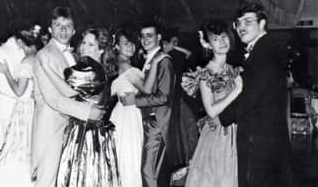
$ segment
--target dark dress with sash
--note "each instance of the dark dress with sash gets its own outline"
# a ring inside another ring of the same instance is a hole
[[[103,120],[97,121],[83,121],[73,117],[70,117],[69,124],[65,129],[63,146],[60,164],[57,179],[57,187],[93,187],[97,186],[102,187],[115,187],[120,186],[119,174],[117,168],[117,162],[115,144],[113,137],[113,125],[107,121]],[[64,72],[66,78],[66,82],[70,84],[79,93],[74,99],[84,102],[90,102],[94,104],[102,104],[109,95],[105,94],[105,75],[102,67],[96,62],[91,59],[88,64],[83,64],[79,63],[76,65],[66,69]]]

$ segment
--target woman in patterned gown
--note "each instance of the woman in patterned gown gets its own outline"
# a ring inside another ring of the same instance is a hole
[[[227,54],[230,48],[230,42],[227,24],[221,20],[209,19],[203,26],[203,32],[200,39],[202,45],[212,51],[208,64],[203,68],[189,74],[195,77],[197,82],[194,85],[198,86],[207,116],[199,120],[198,124],[201,129],[200,138],[193,157],[190,163],[189,171],[185,187],[208,187],[212,186],[223,187],[238,187],[237,176],[236,133],[236,124],[233,124],[226,128],[221,125],[218,116],[242,91],[242,80],[237,71],[232,68],[227,62]],[[182,84],[186,91],[189,91],[188,83],[185,76]]]
[[[84,121],[71,117],[64,133],[64,141],[62,151],[60,164],[57,176],[57,187],[120,187],[120,181],[117,166],[117,159],[114,139],[113,138],[113,125],[106,120],[92,121]],[[104,69],[101,63],[101,58],[105,48],[111,43],[108,33],[105,29],[90,29],[83,33],[83,38],[79,47],[80,55],[76,65],[64,70],[65,81],[78,93],[74,99],[96,105],[103,105],[105,99],[109,98],[108,92],[105,91],[108,84],[106,78]],[[56,86],[62,86],[55,75],[51,72],[47,73]]]
[[[139,108],[138,108],[133,104],[124,106],[119,100],[113,110],[111,115],[110,120],[116,126],[115,137],[116,147],[118,155],[119,170],[121,175],[122,187],[142,187],[141,170],[143,136],[142,116]],[[144,93],[150,93],[156,76],[158,62],[165,56],[164,54],[160,55],[153,60],[147,80],[143,79],[143,73],[138,69],[131,65],[131,58],[135,52],[135,46],[130,35],[123,30],[117,32],[115,39],[115,45],[117,52],[117,61],[119,68],[119,76],[111,83],[111,95],[117,95],[119,98],[128,92],[132,92],[136,94],[140,91]]]
[[[0,63],[0,72],[5,76],[6,80],[12,91],[17,96],[11,98],[16,100],[15,105],[11,114],[8,126],[5,130],[4,142],[0,142],[0,182],[1,186],[14,187],[21,187],[19,186],[29,187],[33,186],[31,180],[30,150],[31,150],[30,144],[32,123],[34,107],[34,101],[32,97],[33,88],[32,73],[32,65],[35,60],[35,54],[42,46],[41,42],[38,36],[39,26],[34,26],[30,24],[30,28],[23,30],[18,33],[14,34],[16,36],[9,39],[16,42],[11,43],[15,49],[23,51],[25,57],[15,66],[5,61]],[[2,47],[8,47],[9,43],[5,43]],[[1,103],[1,105],[6,105],[6,103]]]

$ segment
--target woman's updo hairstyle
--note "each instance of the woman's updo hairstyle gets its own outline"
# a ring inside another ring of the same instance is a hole
[[[209,42],[209,37],[211,34],[218,35],[225,33],[229,36],[231,42],[231,44],[233,40],[233,36],[229,26],[226,22],[221,19],[211,18],[209,18],[204,21],[201,27],[200,32],[201,30],[203,34],[203,38],[201,38],[200,39],[201,45],[204,46],[206,45],[202,45],[202,42],[205,42],[207,45]],[[203,48],[203,56],[204,60],[208,60],[212,59],[214,55],[212,49],[204,47]]]
[[[205,20],[205,21],[202,26],[201,29],[203,32],[203,37],[206,42],[209,42],[208,37],[208,36],[212,34],[219,35],[224,32],[228,34],[230,33],[228,24],[224,21],[220,19],[211,19],[213,18]]]
[[[35,46],[37,50],[43,47],[42,43],[41,42],[39,34],[41,29],[41,27],[40,26],[36,24],[32,24],[32,23],[26,20],[21,19],[17,19],[10,23],[10,35],[14,36],[18,39],[21,39],[25,44],[25,45],[29,47],[33,45]]]
[[[115,44],[119,44],[120,40],[121,37],[125,37],[128,41],[134,43],[135,45],[135,40],[132,34],[131,34],[124,29],[118,29],[115,34],[115,40],[114,44],[117,45]]]

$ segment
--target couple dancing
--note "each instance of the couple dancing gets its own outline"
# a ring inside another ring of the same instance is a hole
[[[282,187],[291,186],[288,180],[290,169],[290,147],[288,136],[286,113],[286,106],[287,92],[285,66],[281,61],[278,45],[266,31],[267,19],[263,5],[251,2],[245,2],[239,8],[233,26],[242,42],[247,45],[245,59],[242,63],[244,70],[240,75],[228,63],[227,54],[230,48],[229,30],[224,22],[220,20],[209,20],[203,25],[200,41],[203,47],[212,50],[213,55],[206,66],[193,73],[189,73],[184,78],[183,86],[189,94],[193,94],[193,90],[199,89],[207,117],[200,120],[198,124],[202,127],[200,138],[190,165],[185,187],[206,187],[210,186],[231,187]]]
[[[161,32],[155,22],[150,22],[143,25],[140,31],[140,41],[144,49],[147,53],[146,60],[142,71],[131,66],[131,58],[135,52],[135,45],[130,35],[122,30],[117,33],[115,39],[115,47],[117,51],[117,60],[119,68],[119,76],[112,82],[111,89],[111,95],[117,95],[119,100],[112,112],[110,120],[115,125],[116,129],[114,134],[118,156],[118,160],[122,186],[127,187],[134,186],[138,187],[145,186],[153,187],[157,186],[157,180],[158,174],[164,154],[165,140],[171,112],[171,103],[170,101],[174,79],[170,57],[166,54],[160,51]]]
[[[34,178],[36,187],[91,186],[120,186],[119,178],[117,169],[115,145],[112,133],[113,131],[106,121],[102,120],[105,112],[103,108],[103,104],[108,95],[104,91],[107,84],[106,76],[101,63],[102,55],[110,42],[108,33],[102,29],[92,29],[84,32],[82,41],[79,48],[81,58],[76,62],[71,52],[69,44],[71,39],[75,32],[73,19],[69,8],[56,7],[53,11],[51,15],[50,31],[52,38],[46,46],[37,53],[37,60],[33,65],[34,81],[35,85],[34,90],[34,94],[36,103],[34,115],[34,122],[32,136],[32,174]]]
[[[38,53],[38,62],[34,64],[35,84],[35,95],[36,103],[33,133],[32,166],[33,175],[36,177],[35,186],[62,186],[94,186],[98,185],[107,186],[130,186],[142,186],[140,171],[142,159],[146,160],[143,168],[145,180],[151,182],[150,186],[156,183],[156,173],[154,165],[158,157],[162,155],[159,149],[163,142],[170,112],[169,99],[173,81],[170,60],[164,55],[160,58],[159,45],[161,35],[155,26],[149,25],[143,29],[141,42],[146,50],[152,53],[151,58],[158,54],[157,62],[143,74],[134,68],[130,68],[128,61],[119,61],[129,59],[133,49],[125,36],[118,37],[116,45],[121,56],[118,56],[119,70],[120,75],[112,86],[112,93],[118,94],[121,99],[114,110],[111,118],[116,128],[114,135],[119,141],[114,141],[112,130],[102,119],[105,113],[101,106],[107,99],[105,73],[101,65],[102,54],[106,51],[107,43],[100,30],[91,30],[85,33],[79,50],[82,57],[77,64],[69,50],[69,42],[75,31],[72,17],[69,8],[56,8],[52,13],[50,30],[52,38],[48,45]],[[141,121],[140,110],[130,105],[134,104],[141,107],[146,107],[152,110],[147,120]],[[135,87],[148,94],[135,98],[134,94],[128,93],[122,97],[121,92],[138,92],[131,87]],[[133,118],[134,124],[129,120],[115,117],[118,110],[117,115]],[[141,122],[143,122],[146,133],[144,143]],[[133,146],[125,146],[127,140]],[[119,81],[127,77],[134,78],[126,80]],[[130,154],[129,161],[124,157]],[[150,77],[143,81],[144,75]],[[121,113],[128,109],[130,113]],[[143,144],[144,154],[141,158]],[[130,106],[124,108],[121,104]],[[153,59],[148,59],[150,64]],[[151,116],[154,111],[156,116]],[[116,157],[118,153],[118,164]],[[129,136],[124,135],[128,132]]]

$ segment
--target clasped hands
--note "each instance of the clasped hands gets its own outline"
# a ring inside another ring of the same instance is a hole
[[[102,119],[106,112],[104,106],[100,105],[93,104],[91,108],[91,110],[88,118],[89,120],[98,121]]]
[[[132,92],[125,92],[124,94],[119,97],[120,102],[125,106],[132,105],[136,104],[135,103],[135,96],[136,94]]]

